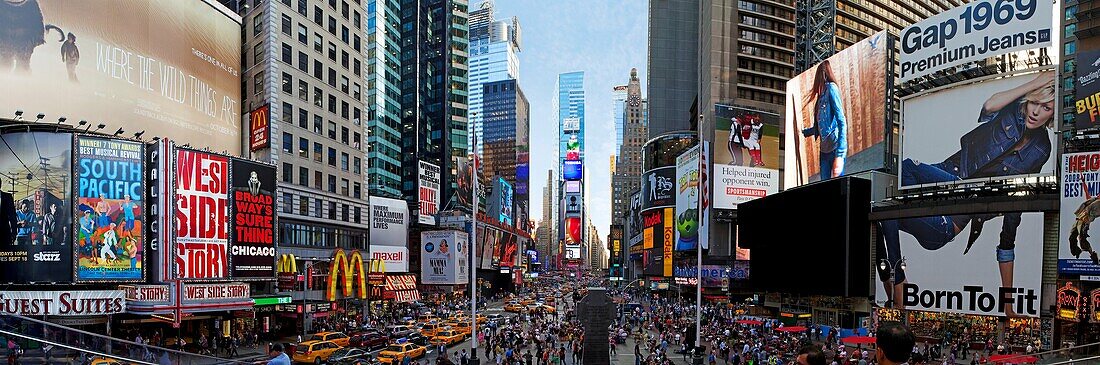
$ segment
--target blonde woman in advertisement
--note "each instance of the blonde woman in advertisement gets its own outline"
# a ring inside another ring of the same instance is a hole
[[[820,169],[820,181],[843,175],[848,145],[847,140],[847,124],[839,87],[829,61],[825,60],[818,65],[813,87],[807,99],[814,102],[814,121],[812,127],[803,129],[802,133],[804,137],[814,136],[818,141],[818,145]]]
[[[978,117],[979,125],[960,138],[960,149],[941,163],[925,164],[909,159],[903,160],[900,178],[904,186],[986,177],[1007,176],[1038,173],[1049,158],[1052,150],[1049,130],[1054,117],[1054,73],[1049,71],[1038,73],[1035,78],[1014,88],[993,94],[985,102]],[[937,250],[951,242],[968,224],[972,223],[968,242],[963,254],[966,254],[981,234],[984,222],[999,216],[1004,217],[996,254],[1002,287],[1013,287],[1014,252],[1017,229],[1021,221],[1021,213],[1007,213],[919,217],[880,222],[884,238],[879,243],[879,252],[886,252],[886,269],[879,268],[883,286],[892,303],[899,308],[906,279],[904,271],[898,265],[901,259],[899,232],[904,231],[912,235],[925,250]],[[1007,306],[1003,312],[1010,317],[1016,314]]]

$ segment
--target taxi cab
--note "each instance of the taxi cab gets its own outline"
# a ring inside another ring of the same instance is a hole
[[[309,363],[320,364],[328,360],[331,354],[342,347],[331,341],[323,341],[311,340],[302,342],[296,346],[295,351],[292,357],[293,362],[304,363]]]
[[[443,325],[437,322],[429,322],[431,323],[426,323],[421,326],[420,331],[421,334],[429,338],[435,336],[437,332],[443,329],[444,327]]]
[[[435,321],[439,318],[433,314],[429,313],[428,313],[420,315],[417,319],[417,322],[424,323]]]
[[[524,310],[524,306],[518,302],[509,302],[504,306],[504,310],[507,312],[511,312],[518,313]]]
[[[471,329],[471,325],[469,321],[462,322],[458,322],[451,326],[453,330],[466,336],[470,336],[472,333]]]
[[[535,301],[533,298],[529,297],[522,299],[519,303],[524,306],[535,303]]]
[[[457,330],[447,329],[438,332],[431,340],[431,345],[437,346],[441,344],[449,346],[463,341],[465,339],[465,335]]]
[[[308,340],[321,341],[330,341],[342,347],[348,347],[351,337],[341,332],[321,332],[312,335]]]
[[[423,357],[426,353],[426,348],[412,343],[404,342],[406,343],[394,343],[388,346],[378,354],[378,359],[381,363],[389,365],[400,364],[403,359],[407,357],[415,359],[416,358]]]
[[[478,314],[476,318],[477,318],[476,321],[479,325],[487,323],[488,319],[484,315]]]
[[[128,363],[120,362],[118,360],[111,358],[101,357],[97,357],[91,361],[90,365],[123,365]]]

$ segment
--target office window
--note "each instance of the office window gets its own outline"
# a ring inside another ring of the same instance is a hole
[[[341,6],[341,13],[342,17],[346,20],[349,18],[350,8],[349,10],[349,5],[347,2],[343,2]]]
[[[336,78],[337,78],[337,74],[335,70],[331,68],[328,68],[328,72],[327,83],[331,86],[335,88],[337,83]]]
[[[344,69],[347,69],[349,65],[349,53],[345,51],[341,51],[341,64]]]
[[[352,118],[354,124],[356,125],[360,125],[360,121],[361,111],[358,107],[353,107],[353,111]]]
[[[304,108],[300,108],[298,112],[299,114],[298,126],[303,129],[308,130],[309,116],[309,112]]]
[[[303,16],[307,16],[307,0],[298,0],[297,7],[297,12]]]
[[[262,93],[265,83],[264,79],[265,75],[264,71],[260,71],[254,75],[254,94],[258,95]]]
[[[319,53],[324,51],[323,50],[322,46],[323,38],[319,33],[314,33],[314,50]]]
[[[299,23],[297,29],[297,40],[301,43],[308,46],[308,36],[307,29],[303,24]]]
[[[357,52],[361,52],[361,38],[357,35],[353,35],[353,47]]]
[[[282,75],[282,82],[281,87],[282,91],[289,94],[293,94],[292,79],[290,74],[283,72]]]
[[[281,31],[288,36],[292,35],[292,22],[290,17],[284,14],[281,17]]]
[[[328,108],[329,112],[336,114],[336,100],[335,96],[330,94],[329,96],[328,94],[328,103],[329,101]]]
[[[352,197],[357,199],[361,198],[361,184],[357,182],[356,182],[352,184]]]
[[[283,163],[282,166],[281,177],[282,175],[282,182],[289,183],[293,183],[293,166],[289,163]]]
[[[346,77],[344,76],[340,76],[340,90],[346,94],[349,93],[349,84],[350,80]]]
[[[361,173],[361,165],[362,161],[360,157],[353,157],[352,170],[353,173],[357,175]]]
[[[321,162],[323,158],[323,149],[322,144],[318,142],[314,142],[313,145],[314,162]]]
[[[349,44],[350,42],[350,34],[349,29],[345,26],[341,26],[341,39],[345,44]]]
[[[358,83],[353,83],[352,94],[353,98],[357,100],[361,100],[361,87]]]
[[[330,174],[329,176],[328,174],[328,191],[331,193],[336,193],[336,185],[337,187],[336,180],[336,176]]]
[[[292,205],[292,195],[288,192],[284,192],[282,195],[282,199],[281,204],[283,213],[288,213],[288,214],[292,213],[293,206]]]
[[[349,118],[348,117],[349,111],[349,103],[345,101],[341,101],[341,117],[345,119]]]
[[[314,95],[313,97],[314,101],[314,105],[318,107],[322,107],[323,105],[323,98],[324,96],[322,91],[318,88],[314,87]]]
[[[323,185],[323,173],[320,171],[315,171],[314,174],[314,187],[317,189],[321,189]]]
[[[259,64],[263,59],[263,42],[261,41],[254,46],[254,53],[253,57],[254,61],[254,64]]]
[[[309,186],[309,168],[299,166],[299,185],[305,186]]]
[[[283,152],[288,153],[292,153],[293,143],[293,137],[291,133],[283,132],[282,136],[282,140]]]
[[[329,202],[328,207],[328,217],[331,221],[336,219],[337,206],[336,202]],[[340,246],[342,242],[337,241],[339,242],[336,243]],[[331,192],[335,193],[335,189]]]
[[[317,60],[314,60],[313,71],[313,76],[317,79],[321,81],[323,81],[323,67],[321,61]]]
[[[360,147],[361,135],[359,132],[353,132],[353,137],[352,142],[353,142],[352,146],[357,149],[361,148]]]
[[[337,156],[335,148],[329,147],[328,150],[328,165],[333,166],[331,167],[336,167],[336,156]]]
[[[323,12],[321,8],[317,6],[314,6],[314,15],[313,20],[315,24],[322,25],[323,23],[323,16],[324,18]]]
[[[327,57],[332,61],[336,61],[336,47],[334,43],[330,42],[328,44]]]
[[[308,84],[307,82],[303,80],[299,80],[298,85],[298,95],[300,100],[307,101],[308,99]]]
[[[293,115],[294,113],[292,105],[286,102],[282,102],[282,109],[281,118],[284,123],[293,124]]]
[[[337,28],[336,27],[336,19],[330,16],[328,18],[328,30],[331,34],[335,36]]]
[[[292,55],[293,55],[293,51],[291,46],[285,43],[282,43],[281,48],[281,60],[285,63],[289,64],[293,64]]]
[[[261,11],[259,14],[253,17],[253,31],[254,29],[253,35],[258,36],[262,32],[263,24],[263,16],[265,15]]]
[[[322,133],[322,127],[323,121],[321,116],[320,115],[316,115],[314,116],[313,127],[313,132],[319,135],[323,134]]]
[[[340,139],[343,144],[347,145],[349,141],[349,132],[350,132],[349,128],[345,127],[341,127],[341,135],[340,133],[341,138]]]
[[[328,123],[328,137],[334,140],[336,140],[337,136],[336,131],[336,125],[334,122],[330,121]]]
[[[309,140],[303,137],[299,137],[299,157],[305,158],[309,158]]]
[[[361,208],[357,206],[357,207],[354,208],[354,222],[357,223],[361,223]]]
[[[343,153],[342,151],[340,158],[340,166],[342,171],[349,171],[349,157],[350,157],[348,153]]]
[[[357,60],[352,60],[353,67],[353,71],[356,76],[362,76],[361,73],[361,65],[360,61],[356,59]]]
[[[309,60],[307,54],[303,52],[299,51],[298,54],[298,63],[297,68],[304,73],[308,73]]]
[[[345,179],[341,179],[340,184],[340,194],[344,196],[348,196],[349,194],[349,184],[350,184],[349,180]]]
[[[360,13],[356,12],[358,11],[353,11],[353,18],[352,16],[353,21],[353,25],[357,28],[361,28],[361,18]]]

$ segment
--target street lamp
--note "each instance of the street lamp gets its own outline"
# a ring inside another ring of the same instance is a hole
[[[906,260],[904,256],[899,260],[891,265],[888,259],[879,259],[879,266],[880,272],[887,272],[889,275],[889,282],[893,282],[896,273],[899,269],[903,271],[906,269]],[[893,303],[894,294],[892,291],[888,296],[887,303]],[[891,286],[887,286],[888,288],[893,289]]]
[[[304,288],[302,296],[302,330],[301,334],[303,338],[303,341],[306,334],[306,316],[308,315],[307,310],[307,298],[309,295],[310,285],[309,285],[312,278],[311,270],[314,265],[314,262],[308,262],[304,267],[304,272],[303,280]]]

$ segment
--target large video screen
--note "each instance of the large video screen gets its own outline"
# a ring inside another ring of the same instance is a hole
[[[885,31],[862,40],[805,71],[787,82],[786,106],[784,179],[786,188],[845,175],[884,167],[886,152],[887,115],[886,102],[888,95],[892,95],[887,77],[887,65],[890,61],[892,41]]]
[[[94,126],[103,121],[112,132],[122,126],[128,134],[145,130],[144,137],[169,136],[179,142],[238,154],[241,148],[241,48],[241,24],[204,1],[148,0],[0,1],[0,12],[4,17],[5,36],[0,37],[0,49],[14,50],[0,68],[0,82],[10,91],[0,101],[0,109],[47,113],[49,119],[67,115],[71,124],[78,120],[88,120]]]
[[[1056,102],[1055,75],[1051,70],[1008,77],[984,80],[926,94],[904,100],[902,106],[901,158],[899,170],[899,187],[904,188],[1031,175],[1053,175],[1055,167],[1054,131],[1056,116]]]
[[[736,209],[736,204],[779,192],[779,139],[781,119],[779,115],[740,107],[715,104],[715,138],[713,178],[713,207],[719,209]]]

